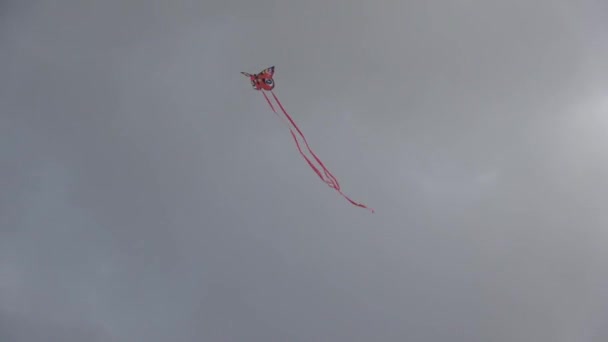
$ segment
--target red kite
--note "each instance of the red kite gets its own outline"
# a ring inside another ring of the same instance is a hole
[[[290,132],[301,155],[318,176],[329,186],[338,192],[353,205],[367,209],[374,213],[374,210],[352,200],[342,192],[339,184],[337,180],[329,171],[312,150],[303,134],[294,121],[284,108],[273,91],[275,84],[273,77],[274,75],[274,65],[257,74],[252,74],[241,72],[244,75],[250,78],[251,84],[254,89],[262,92],[263,95],[270,107],[275,114],[279,115],[272,103],[266,94],[266,91],[270,92],[284,115],[302,138],[307,149],[313,157],[314,160],[323,171],[323,173],[315,166],[312,160],[305,155],[293,131],[290,126]]]

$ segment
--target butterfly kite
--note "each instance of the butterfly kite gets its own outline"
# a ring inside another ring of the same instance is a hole
[[[276,102],[284,115],[302,139],[307,150],[313,156],[312,160],[304,153],[300,144],[292,128],[290,127],[290,132],[301,155],[318,176],[330,187],[334,189],[353,205],[367,209],[373,213],[375,211],[360,203],[355,202],[343,193],[337,180],[329,171],[312,150],[303,134],[289,114],[286,111],[273,91],[275,84],[273,77],[274,75],[274,65],[257,74],[251,74],[244,72],[240,72],[249,78],[252,86],[256,90],[261,91],[271,109],[275,114],[280,115],[276,110],[268,96],[266,95],[266,91],[270,92]],[[313,161],[313,159],[318,164],[318,168]],[[319,169],[322,169],[322,173]]]

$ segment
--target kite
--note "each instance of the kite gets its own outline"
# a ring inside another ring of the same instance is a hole
[[[275,84],[273,77],[275,67],[273,66],[257,74],[251,74],[244,72],[240,72],[250,79],[251,84],[254,89],[261,92],[266,100],[271,109],[276,115],[280,117],[280,115],[265,92],[270,92],[276,103],[289,122],[302,139],[307,150],[312,156],[313,161],[304,153],[293,129],[289,127],[290,132],[295,142],[297,148],[299,152],[309,165],[322,181],[335,190],[353,205],[367,209],[374,213],[374,210],[363,204],[355,202],[343,193],[337,180],[330,172],[312,150],[309,145],[305,137],[292,118],[287,112],[273,91]],[[319,167],[314,165],[313,160],[317,163]],[[319,168],[323,171],[322,173]]]

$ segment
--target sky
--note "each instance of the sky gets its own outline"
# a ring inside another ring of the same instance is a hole
[[[0,3],[0,340],[4,342],[59,341],[193,342],[198,341],[311,341],[594,342],[608,341],[608,215],[605,207],[608,202],[608,6],[602,0],[510,0],[407,1],[135,0],[5,0]],[[375,215],[353,206],[320,181],[298,154],[289,133],[240,71],[255,73],[274,64],[276,93],[347,195],[376,209]]]

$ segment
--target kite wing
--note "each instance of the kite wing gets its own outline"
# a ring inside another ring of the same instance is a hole
[[[263,75],[267,77],[273,77],[274,73],[274,71],[275,67],[273,66],[270,67],[262,71],[259,75]]]

